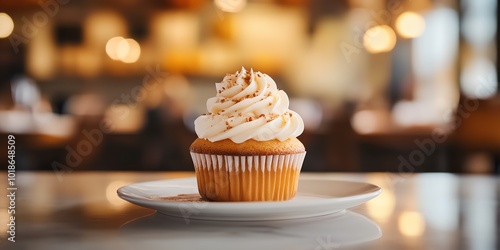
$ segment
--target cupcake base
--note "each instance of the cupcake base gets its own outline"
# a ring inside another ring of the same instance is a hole
[[[281,201],[288,200],[294,197],[297,191],[298,179],[305,153],[281,155],[239,156],[203,154],[191,152],[195,168],[199,193],[203,198],[214,201]]]

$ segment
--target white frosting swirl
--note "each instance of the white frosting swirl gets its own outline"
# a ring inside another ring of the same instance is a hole
[[[261,141],[266,141],[276,139],[283,141],[290,138],[296,137],[303,132],[304,126],[302,118],[295,112],[288,109],[289,105],[289,100],[287,95],[283,90],[278,90],[276,84],[273,79],[266,74],[259,72],[254,73],[253,70],[247,71],[243,67],[241,71],[234,74],[227,74],[221,82],[216,84],[217,93],[215,97],[209,98],[207,102],[207,107],[209,114],[202,115],[195,120],[195,130],[199,138],[205,138],[212,142],[229,139],[236,143],[240,143],[250,139]]]

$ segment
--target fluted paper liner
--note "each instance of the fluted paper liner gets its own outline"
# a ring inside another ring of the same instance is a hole
[[[279,201],[288,200],[294,197],[296,193],[298,184],[298,179],[304,158],[306,153],[279,155],[234,156],[230,155],[219,155],[203,154],[191,152],[197,179],[199,193],[204,198],[215,201]]]

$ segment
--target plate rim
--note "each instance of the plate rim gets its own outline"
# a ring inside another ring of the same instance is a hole
[[[347,180],[312,177],[299,177],[299,181],[304,180],[310,181],[317,180],[327,181],[341,183],[345,183],[363,185],[369,185],[371,191],[359,194],[342,197],[321,197],[324,198],[315,202],[320,202],[328,203],[334,201],[339,201],[357,199],[355,200],[364,199],[368,199],[367,201],[376,197],[382,192],[382,188],[379,186],[371,183],[365,182]],[[124,189],[129,188],[133,185],[144,185],[150,183],[157,183],[179,181],[189,181],[196,180],[196,177],[185,177],[183,178],[179,178],[159,180],[146,181],[131,183],[118,188],[116,192],[119,197],[127,201],[132,202],[131,200],[138,202],[144,201],[151,202],[155,202],[156,200],[143,197],[143,198],[127,195],[129,194],[124,193]],[[214,206],[218,207],[221,206],[231,206],[244,205],[249,207],[258,206],[265,204],[286,204],[288,201],[257,201],[253,202],[208,202]],[[175,204],[191,204],[194,202],[170,201],[161,201],[162,203]],[[141,204],[133,203],[140,206],[142,206]],[[150,208],[153,209],[158,211],[158,209]],[[300,195],[300,192],[296,193]],[[314,204],[310,205],[314,207]]]

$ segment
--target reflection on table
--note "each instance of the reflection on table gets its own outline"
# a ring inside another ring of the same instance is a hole
[[[120,234],[134,245],[138,247],[153,240],[172,249],[289,249],[327,249],[345,247],[362,244],[379,238],[382,234],[378,225],[364,216],[353,212],[348,211],[336,214],[303,219],[289,220],[244,222],[232,221],[212,221],[196,220],[166,216],[158,213],[134,220],[125,224],[121,227]]]
[[[59,181],[57,174],[52,172],[20,172],[17,177],[16,216],[16,244],[4,240],[0,242],[0,248],[13,246],[20,249],[66,249],[78,246],[82,249],[203,249],[221,249],[219,244],[227,244],[230,248],[269,249],[340,249],[345,247],[367,249],[497,249],[499,232],[498,207],[500,188],[498,177],[443,174],[395,174],[379,173],[355,174],[323,173],[319,174],[303,173],[306,177],[330,178],[374,183],[384,189],[381,195],[365,204],[349,210],[343,214],[299,220],[268,222],[209,222],[190,220],[189,224],[181,218],[166,217],[148,209],[131,204],[117,197],[116,190],[123,185],[144,181],[191,177],[193,172],[157,172],[153,173],[125,172],[92,172],[64,173]],[[3,238],[7,237],[8,211],[5,180],[0,185],[0,203],[0,232]],[[348,246],[360,242],[364,242],[362,246]],[[4,173],[0,179],[8,179]]]

